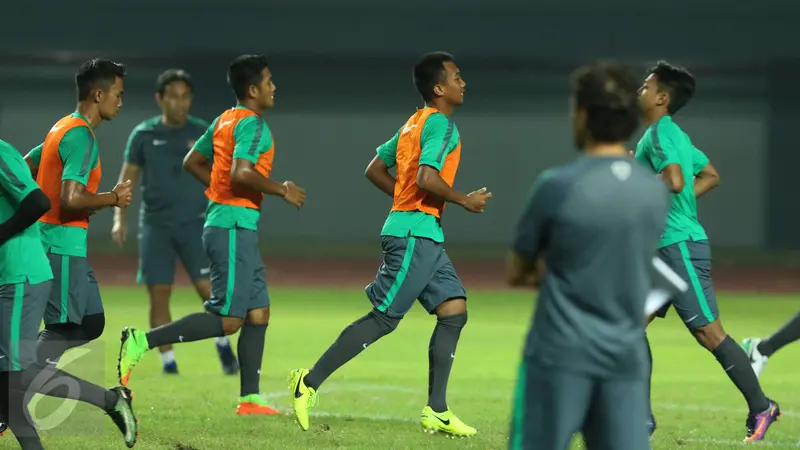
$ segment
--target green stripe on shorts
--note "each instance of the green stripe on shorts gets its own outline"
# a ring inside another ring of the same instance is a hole
[[[520,365],[514,399],[514,407],[512,419],[512,431],[510,447],[513,450],[522,449],[523,441],[526,390],[527,378],[527,363],[523,360]]]
[[[226,292],[224,305],[220,312],[221,315],[228,315],[234,293],[236,274],[236,228],[229,229],[228,267]]]
[[[690,282],[698,300],[702,312],[709,323],[713,322],[714,318],[698,276],[691,261],[691,256],[687,245],[685,241],[677,243],[686,269],[690,279]]]
[[[22,315],[24,295],[24,283],[19,283],[14,286],[15,290],[13,303],[9,337],[10,369],[13,371],[18,371],[21,369],[20,364],[20,330],[22,319]]]
[[[70,274],[69,265],[70,259],[68,255],[61,255],[62,265],[61,270],[60,303],[60,323],[67,323],[68,321],[69,293],[70,281]]]
[[[390,307],[406,276],[413,256],[415,246],[416,238],[412,236],[408,238],[408,242],[407,247],[399,271],[384,300],[381,305],[377,309],[381,312],[385,312]]]

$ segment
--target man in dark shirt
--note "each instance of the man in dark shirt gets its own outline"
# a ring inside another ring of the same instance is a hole
[[[535,182],[516,231],[509,263],[509,280],[512,285],[542,283],[521,366],[510,443],[511,449],[567,450],[574,433],[582,431],[588,449],[640,450],[649,448],[644,419],[647,413],[644,334],[645,306],[657,272],[653,262],[668,208],[669,194],[663,182],[629,157],[624,144],[638,127],[637,78],[627,67],[616,63],[601,63],[579,69],[572,76],[572,119],[575,143],[583,155],[571,163],[545,171]]]
[[[210,299],[209,262],[202,245],[202,235],[207,201],[203,186],[183,169],[183,160],[187,152],[207,129],[210,124],[189,115],[193,96],[192,80],[187,72],[179,69],[171,69],[162,73],[156,80],[156,100],[163,113],[142,122],[132,131],[125,150],[120,179],[136,181],[140,174],[142,198],[139,221],[139,266],[137,282],[146,284],[150,300],[150,327],[154,328],[172,322],[169,306],[177,259],[180,259],[202,301]],[[232,351],[227,337],[218,337],[216,343],[225,374],[238,373],[238,363]],[[116,208],[111,238],[121,247],[126,239],[127,229],[125,209]],[[160,347],[164,373],[179,373],[171,344]]]

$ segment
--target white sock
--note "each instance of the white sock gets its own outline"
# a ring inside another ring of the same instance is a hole
[[[170,351],[160,353],[162,362],[165,365],[175,362],[175,359],[174,350],[168,350]]]
[[[230,342],[227,336],[223,336],[221,337],[217,337],[215,340],[216,344],[219,346],[225,347],[230,346]]]

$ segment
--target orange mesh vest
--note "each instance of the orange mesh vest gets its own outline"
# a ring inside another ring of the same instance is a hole
[[[214,154],[210,184],[206,192],[207,197],[215,203],[259,209],[263,198],[264,194],[233,183],[231,173],[235,143],[234,130],[239,121],[250,116],[258,116],[255,112],[244,108],[233,108],[226,111],[218,118],[213,135],[213,150]],[[274,155],[274,139],[271,148],[260,155],[255,166],[255,170],[266,178],[270,176]]]
[[[400,133],[396,153],[396,169],[397,173],[392,211],[421,211],[440,218],[445,206],[444,201],[420,189],[416,182],[421,154],[421,137],[425,123],[429,116],[440,111],[434,108],[424,108],[417,111],[406,123]],[[461,144],[460,138],[457,147],[445,157],[439,175],[451,188],[454,182],[460,160]]]
[[[88,228],[90,212],[84,211],[75,212],[61,210],[60,195],[64,165],[59,154],[59,145],[63,137],[69,130],[79,127],[87,127],[94,138],[94,133],[88,123],[82,118],[69,115],[61,119],[51,128],[46,137],[43,146],[36,180],[42,191],[51,202],[51,209],[40,218],[40,222],[51,224],[84,228]],[[86,192],[96,193],[102,176],[101,164],[98,156],[97,166],[91,170],[86,187]]]

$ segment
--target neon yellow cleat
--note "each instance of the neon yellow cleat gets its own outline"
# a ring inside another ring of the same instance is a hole
[[[118,375],[121,385],[125,386],[128,384],[131,371],[141,358],[149,349],[147,338],[145,333],[136,328],[130,327],[126,327],[122,332],[120,350],[118,360]]]
[[[421,416],[421,425],[426,432],[434,433],[439,432],[447,434],[454,437],[469,437],[477,434],[477,430],[474,428],[465,424],[449,410],[441,413],[434,412],[430,406],[426,406],[423,410]]]
[[[309,410],[317,405],[318,401],[318,397],[317,392],[312,388],[305,385],[304,378],[310,371],[306,369],[296,369],[291,371],[289,377],[290,381],[289,386],[291,394],[293,406],[293,411],[297,422],[304,431],[308,430],[309,426]]]

